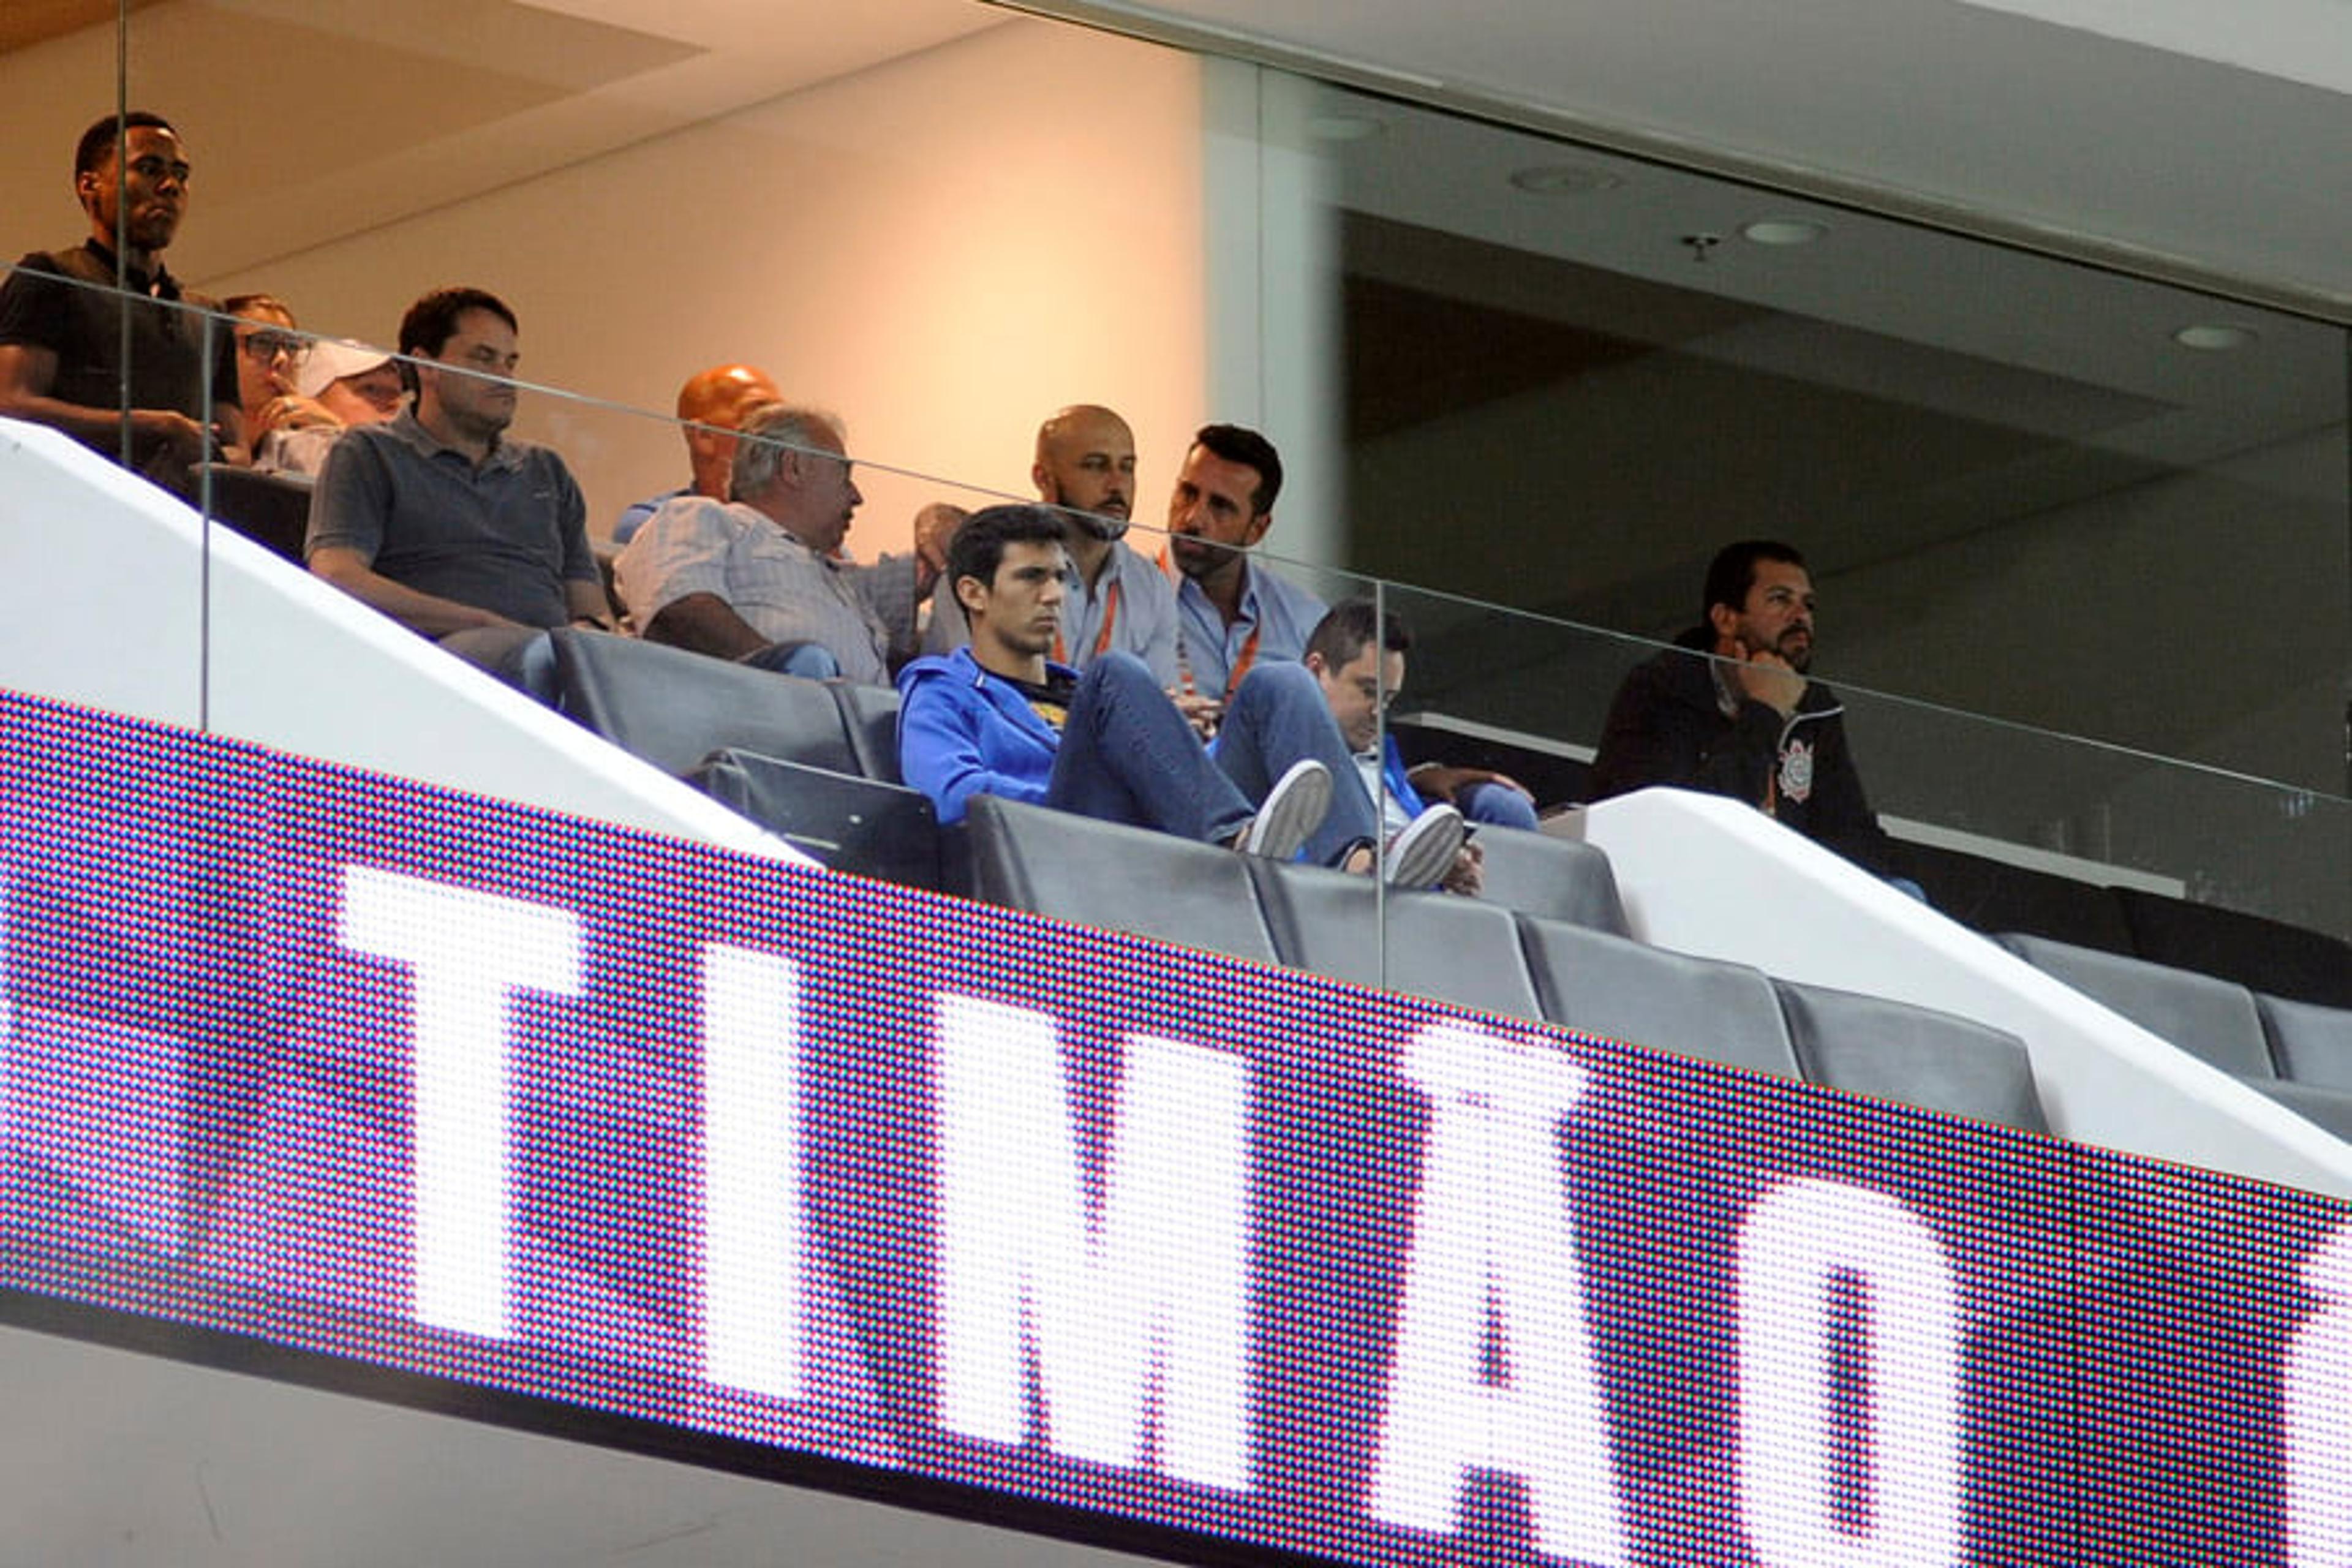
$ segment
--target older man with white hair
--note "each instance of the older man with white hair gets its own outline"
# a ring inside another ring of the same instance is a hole
[[[886,580],[920,574],[920,563],[899,556],[868,568],[845,564],[836,557],[862,498],[854,480],[842,426],[829,414],[787,404],[767,404],[747,411],[740,429],[726,502],[691,494],[667,500],[634,537],[614,563],[616,584],[648,639],[792,674],[887,685],[892,664],[913,653],[915,584]]]

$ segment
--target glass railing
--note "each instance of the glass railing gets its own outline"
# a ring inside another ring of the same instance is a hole
[[[1955,853],[2091,884],[2116,884],[2253,913],[2337,935],[2352,934],[2352,805],[2340,795],[2249,777],[1838,682],[1832,605],[1823,605],[1824,642],[1807,710],[1836,698],[1854,773],[1890,835],[1883,865],[1892,875]],[[1710,660],[1633,637],[1290,561],[1277,525],[1250,555],[1249,572],[1269,574],[1309,595],[1263,647],[1238,633],[1202,656],[1201,690],[1214,695],[1229,661],[1298,652],[1281,632],[1303,638],[1315,607],[1362,597],[1410,629],[1402,668],[1365,667],[1405,761],[1496,770],[1526,786],[1538,808],[1552,812],[1587,798],[1613,699],[1636,666],[1663,659],[1679,689],[1717,692]],[[207,551],[167,545],[160,533],[134,554],[92,552],[81,580],[33,593],[32,634],[16,639],[11,684],[235,732],[246,685],[285,675],[253,647],[224,639],[224,616],[252,613],[252,590],[221,579]],[[394,356],[267,326],[275,369],[299,390],[265,401],[257,468],[240,449],[196,453],[144,432],[132,457],[198,510],[213,540],[225,526],[299,561],[320,456],[341,429],[331,410],[362,421],[394,405],[373,384],[414,368]],[[470,376],[446,383],[483,434],[513,419],[506,439],[546,446],[577,480],[580,500],[537,498],[552,552],[557,521],[576,506],[593,552],[610,565],[613,525],[631,503],[687,487],[695,470],[688,429],[671,417],[499,376]],[[836,486],[818,529],[882,583],[894,659],[958,640],[924,630],[929,618],[957,613],[914,548],[926,509],[971,510],[1024,497],[1026,448],[1008,454],[1000,486],[962,483],[866,456],[852,411],[845,429],[855,507],[824,447],[792,449],[816,481]],[[257,328],[193,308],[138,299],[130,305],[191,366],[226,361]],[[1149,445],[1122,547],[1156,562],[1169,555],[1165,505],[1175,455],[1164,440]],[[1818,780],[1770,778],[1758,804],[1801,821]],[[126,656],[118,613],[92,614],[112,594],[138,599],[141,633]],[[576,607],[600,615],[606,580],[555,554],[545,572],[578,571],[590,595]],[[108,292],[64,279],[52,287],[103,314],[119,301]],[[20,543],[20,572],[62,571],[50,545]],[[1192,646],[1215,635],[1207,599],[1192,588]],[[643,592],[647,558],[620,568],[619,585]],[[181,408],[206,406],[193,367]],[[131,423],[141,432],[177,426],[140,413]],[[1327,689],[1348,700],[1339,671],[1324,668]],[[89,445],[109,447],[110,430],[85,427]],[[698,442],[726,433],[697,426]]]

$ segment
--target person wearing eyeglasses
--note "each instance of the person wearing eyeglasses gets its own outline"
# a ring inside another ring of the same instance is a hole
[[[188,493],[194,465],[209,459],[245,461],[235,338],[202,315],[215,302],[185,292],[161,259],[186,213],[192,168],[176,131],[160,114],[134,111],[100,120],[85,131],[77,146],[73,184],[89,225],[89,237],[76,247],[26,254],[0,288],[0,415],[51,426],[176,492]]]
[[[295,395],[297,376],[306,354],[306,342],[296,330],[296,320],[289,307],[277,297],[263,292],[230,296],[221,308],[238,321],[232,333],[236,343],[240,406],[248,440],[257,448],[261,436],[278,423],[270,417],[272,401],[289,399]]]

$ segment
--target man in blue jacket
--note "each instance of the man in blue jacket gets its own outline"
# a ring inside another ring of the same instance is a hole
[[[1244,684],[1229,708],[1213,760],[1141,660],[1113,651],[1079,672],[1048,661],[1066,590],[1062,521],[1039,506],[999,506],[974,514],[951,542],[947,574],[971,631],[970,646],[909,664],[900,675],[899,761],[906,781],[933,799],[942,823],[960,821],[975,794],[1030,802],[1287,859],[1300,850],[1322,864],[1369,865],[1379,824],[1313,678],[1299,665],[1271,666]],[[1463,836],[1459,815],[1442,805],[1426,813],[1391,844],[1385,874],[1405,886],[1433,884],[1453,863]]]

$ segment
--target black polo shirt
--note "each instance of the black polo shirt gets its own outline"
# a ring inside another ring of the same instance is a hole
[[[238,402],[234,331],[226,320],[213,321],[214,348],[208,386],[202,364],[206,309],[216,308],[202,296],[184,295],[179,282],[159,265],[152,275],[132,268],[123,278],[127,293],[114,291],[117,260],[110,248],[92,239],[69,251],[27,253],[0,288],[0,344],[45,348],[57,355],[58,372],[49,396],[89,408],[171,409],[208,424],[215,405]],[[121,457],[120,436],[111,435],[86,442],[110,458]],[[153,453],[134,450],[133,467],[144,467]],[[130,331],[126,360],[122,331],[127,316]]]

